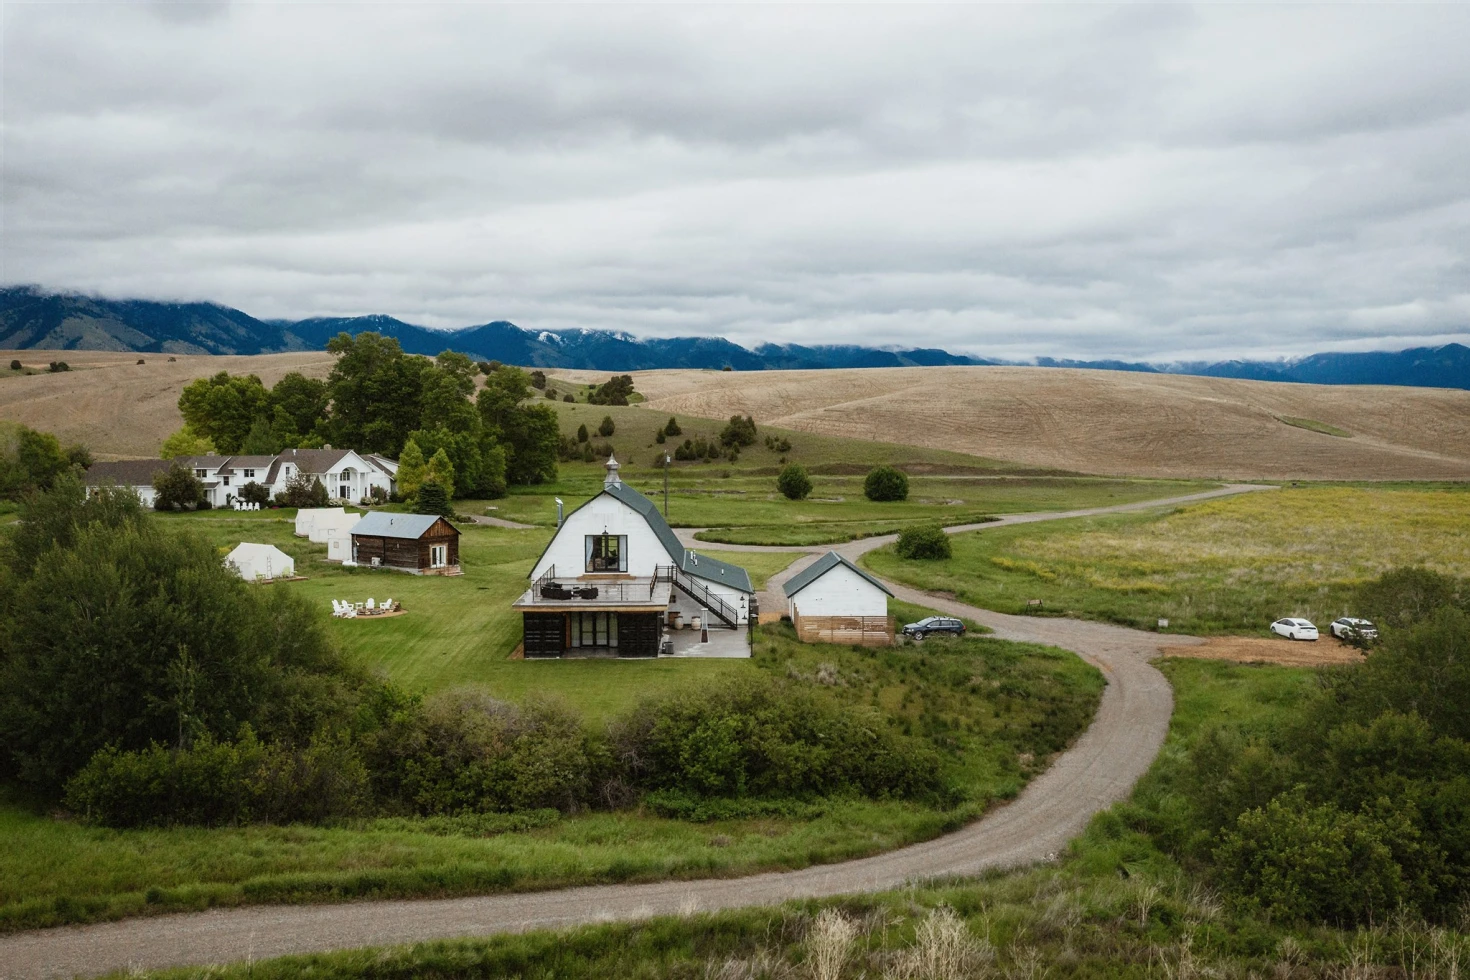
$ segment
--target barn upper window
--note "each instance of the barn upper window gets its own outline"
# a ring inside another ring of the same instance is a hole
[[[585,536],[586,572],[627,572],[627,535],[612,535],[605,532],[602,534]]]

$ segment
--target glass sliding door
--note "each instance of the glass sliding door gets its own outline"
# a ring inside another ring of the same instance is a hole
[[[579,612],[571,614],[571,631],[572,647],[599,647],[616,648],[618,644],[617,612]]]

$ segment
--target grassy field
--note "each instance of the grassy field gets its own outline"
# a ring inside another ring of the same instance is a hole
[[[1391,568],[1418,564],[1456,575],[1470,574],[1470,488],[1425,490],[1304,487],[1261,492],[1185,506],[1171,513],[1100,517],[1032,526],[1007,527],[954,536],[954,558],[940,562],[903,562],[887,547],[863,558],[876,573],[920,587],[953,593],[983,608],[1019,613],[1028,598],[1042,598],[1048,614],[1081,616],[1148,628],[1160,617],[1170,619],[1169,631],[1214,634],[1267,635],[1268,623],[1283,616],[1303,616],[1321,625],[1350,612],[1354,586]]]
[[[1194,980],[1204,977],[1270,976],[1284,978],[1401,976],[1446,979],[1470,954],[1464,931],[1435,933],[1403,916],[1367,932],[1275,924],[1237,917],[1154,846],[1142,828],[1178,802],[1170,788],[1189,744],[1206,727],[1223,724],[1247,730],[1274,723],[1298,706],[1314,685],[1312,672],[1275,667],[1249,667],[1197,661],[1166,661],[1163,666],[1176,691],[1176,710],[1164,752],[1128,801],[1099,816],[1056,865],[971,881],[935,883],[886,893],[758,909],[668,917],[640,923],[342,952],[238,965],[220,971],[219,977],[264,980],[308,974],[325,979],[514,976],[527,978],[678,977],[911,977],[1096,978]],[[836,960],[837,968],[819,973],[816,963]],[[174,972],[149,975],[179,979],[187,974]]]
[[[972,478],[948,476],[911,476],[908,501],[872,503],[863,496],[863,475],[816,475],[811,497],[791,502],[775,490],[775,476],[712,467],[678,473],[670,479],[669,522],[676,527],[718,528],[706,538],[730,543],[801,544],[825,542],[783,539],[781,532],[793,535],[827,532],[828,540],[848,540],[868,532],[912,523],[939,522],[950,524],[974,522],[995,514],[1084,508],[1183,495],[1212,488],[1219,484],[1197,481],[1122,480],[1067,477],[1018,477]],[[548,486],[518,488],[508,497],[494,501],[455,502],[464,513],[483,513],[523,523],[554,527],[557,496],[565,502],[568,512],[601,489],[603,467],[568,463],[559,482]],[[624,480],[664,509],[661,472],[623,472]]]
[[[788,815],[689,824],[630,810],[559,818],[553,811],[509,821],[504,817],[368,821],[333,827],[246,827],[222,829],[105,830],[49,817],[12,799],[0,807],[0,928],[8,929],[188,908],[275,901],[328,901],[375,896],[460,894],[590,883],[733,874],[841,860],[932,837],[977,816],[996,801],[1011,797],[1090,721],[1103,684],[1097,671],[1062,651],[981,638],[931,639],[922,646],[879,650],[798,643],[787,624],[760,627],[754,659],[745,662],[682,662],[693,669],[675,680],[697,684],[723,669],[767,673],[787,684],[820,684],[846,701],[878,707],[902,730],[927,740],[937,749],[962,801],[948,809],[907,802],[816,800]],[[638,670],[665,663],[520,663],[528,675],[544,680],[554,670],[561,690],[610,681],[605,668],[622,668],[621,678],[648,678]]]
[[[740,661],[527,661],[507,659],[521,640],[521,619],[509,606],[529,585],[526,575],[550,538],[549,529],[521,530],[465,525],[461,541],[462,577],[422,577],[381,570],[347,568],[325,561],[325,547],[292,535],[292,523],[275,511],[234,514],[219,512],[159,516],[171,526],[196,532],[227,552],[242,540],[273,544],[293,556],[304,581],[273,584],[263,588],[287,588],[305,595],[318,605],[333,635],[350,651],[400,685],[420,693],[466,685],[484,688],[498,696],[518,701],[531,694],[562,697],[590,720],[599,721],[624,710],[640,697],[696,677],[705,678],[743,669]],[[404,616],[385,619],[331,619],[330,600],[364,601],[369,597],[400,601],[408,611]],[[790,564],[797,554],[726,553],[711,549],[708,555],[746,566],[759,588],[768,576]]]

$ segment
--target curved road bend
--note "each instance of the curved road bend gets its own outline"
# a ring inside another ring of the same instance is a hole
[[[897,597],[985,623],[1001,638],[1039,642],[1070,649],[1102,670],[1108,682],[1094,721],[1077,742],[1011,802],[965,828],[939,838],[861,860],[737,878],[581,887],[551,891],[433,900],[394,900],[332,905],[252,906],[0,935],[0,978],[41,978],[95,975],[114,970],[198,965],[349,948],[563,927],[895,888],[915,880],[1025,865],[1053,857],[1098,811],[1124,797],[1151,763],[1167,732],[1173,696],[1165,677],[1148,664],[1157,654],[1160,636],[1105,624],[999,614],[891,584]],[[1053,515],[1021,515],[979,526],[1140,509],[1241,492],[1230,488],[1184,498]],[[852,556],[887,542],[871,537],[840,549]],[[1191,638],[1169,635],[1171,645],[1189,644]]]

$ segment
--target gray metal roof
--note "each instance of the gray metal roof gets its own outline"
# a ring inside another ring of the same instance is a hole
[[[84,480],[86,485],[96,486],[108,483],[128,487],[152,486],[156,474],[165,473],[170,469],[170,461],[159,459],[144,459],[142,460],[124,460],[94,463],[86,472]]]
[[[784,586],[785,595],[790,598],[826,573],[839,566],[845,566],[891,597],[893,593],[879,580],[834,551],[830,551],[786,582]]]
[[[436,515],[409,514],[380,511],[371,511],[350,528],[350,533],[357,536],[399,538],[416,540],[429,530],[440,518]]]

